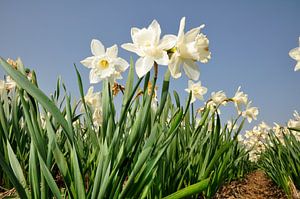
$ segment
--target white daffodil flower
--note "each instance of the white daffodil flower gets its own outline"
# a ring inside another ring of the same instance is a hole
[[[16,83],[11,77],[7,75],[5,78],[5,86],[7,90],[11,90],[15,88],[17,84]]]
[[[201,83],[200,81],[195,83],[193,81],[189,80],[188,83],[188,88],[184,90],[188,92],[188,93],[192,92],[191,104],[192,103],[196,101],[196,99],[203,100],[203,95],[207,93],[207,88],[202,86],[201,87]]]
[[[259,111],[257,107],[250,107],[251,101],[250,101],[247,106],[246,110],[242,112],[242,116],[247,119],[250,124],[254,118],[255,121],[257,118],[258,113],[259,115]]]
[[[123,49],[136,53],[140,58],[136,62],[135,66],[138,77],[143,77],[146,73],[150,71],[153,66],[154,62],[160,65],[168,65],[169,62],[169,58],[166,50],[168,50],[175,46],[176,38],[174,35],[165,35],[160,41],[161,29],[159,23],[154,19],[151,24],[146,28],[139,29],[135,27],[131,28],[131,36],[133,43],[126,43],[121,46]]]
[[[245,105],[246,106],[248,101],[248,97],[247,94],[245,94],[241,91],[240,90],[241,87],[238,87],[238,89],[235,94],[235,95],[232,99],[238,112],[239,115],[241,112],[242,105]]]
[[[88,90],[88,91],[84,98],[86,104],[92,108],[93,110],[99,108],[97,109],[102,108],[102,103],[101,96],[100,92],[95,92],[94,94],[94,88],[92,85]]]
[[[211,95],[211,99],[207,104],[207,105],[212,107],[216,107],[222,104],[222,105],[226,105],[226,99],[227,99],[226,95],[224,91],[219,91],[217,92],[212,92]]]
[[[117,45],[114,45],[109,48],[105,49],[103,45],[99,40],[93,39],[91,42],[91,51],[93,55],[93,56],[87,58],[81,61],[82,64],[88,68],[91,68],[90,75],[89,74],[90,83],[97,83],[105,79],[108,79],[112,84],[116,78],[120,77],[120,73],[125,71],[128,67],[129,65],[127,61],[119,57],[118,56],[118,49]],[[115,75],[118,74],[117,76]]]
[[[288,122],[288,125],[286,125],[290,128],[300,128],[300,117],[297,111],[295,111],[293,115],[294,117],[294,119],[290,119]]]
[[[295,67],[294,71],[300,70],[300,36],[299,38],[299,47],[293,49],[289,52],[289,56],[295,60],[297,61],[297,63]]]
[[[195,62],[198,61],[205,63],[210,59],[211,52],[210,54],[208,46],[210,41],[199,31],[205,26],[203,25],[198,27],[191,30],[184,34],[185,22],[185,16],[181,20],[175,48],[174,52],[170,60],[169,67],[172,77],[177,78],[181,77],[181,67],[182,65],[186,74],[190,79],[194,80],[198,80],[200,75],[200,70]]]
[[[0,94],[6,90],[5,81],[4,80],[0,80]]]

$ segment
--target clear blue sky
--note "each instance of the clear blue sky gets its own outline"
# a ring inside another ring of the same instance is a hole
[[[289,50],[297,46],[300,33],[300,0],[269,0],[235,1],[231,0],[207,1],[194,0],[180,1],[170,0],[160,1],[156,0],[146,1],[139,0],[129,1],[78,1],[27,1],[1,0],[0,5],[0,56],[7,58],[21,57],[25,64],[36,70],[41,88],[48,94],[53,91],[58,74],[62,76],[70,92],[78,96],[77,84],[73,64],[76,63],[82,74],[86,89],[88,85],[88,76],[89,70],[81,65],[79,61],[90,55],[90,41],[94,38],[101,40],[106,47],[116,44],[131,42],[130,31],[131,26],[142,27],[148,26],[153,19],[157,19],[161,25],[163,33],[177,34],[179,23],[182,16],[186,16],[187,20],[186,29],[190,29],[205,23],[207,27],[202,31],[209,37],[212,59],[208,64],[200,65],[202,84],[208,88],[208,94],[204,97],[207,99],[213,91],[223,90],[231,97],[240,84],[243,91],[249,94],[254,106],[258,106],[260,110],[259,120],[263,120],[269,123],[276,121],[282,124],[291,117],[294,110],[300,111],[300,72],[294,72],[295,61],[288,57]],[[185,99],[184,89],[187,85],[187,77],[171,81],[171,90],[175,88]],[[131,54],[119,48],[119,55],[128,60]],[[160,69],[161,81],[164,69]],[[235,114],[234,109],[231,105],[230,111]],[[3,76],[4,72],[0,69],[0,75]]]

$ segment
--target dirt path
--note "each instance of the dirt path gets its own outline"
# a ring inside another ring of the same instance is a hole
[[[249,174],[242,180],[238,181],[234,181],[230,183],[223,186],[218,192],[215,197],[215,199],[285,199],[287,198],[282,190],[277,187],[266,175],[263,171],[258,170]]]

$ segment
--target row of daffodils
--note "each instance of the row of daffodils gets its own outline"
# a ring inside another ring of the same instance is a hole
[[[89,78],[91,86],[84,92],[79,70],[75,67],[81,99],[77,101],[72,99],[62,81],[59,78],[54,92],[49,98],[39,89],[35,72],[27,69],[19,58],[17,61],[0,59],[0,63],[8,74],[5,79],[0,81],[1,100],[0,113],[0,159],[0,188],[8,189],[14,187],[21,198],[166,198],[202,197],[211,198],[225,182],[242,177],[258,166],[266,170],[273,180],[285,190],[288,195],[292,196],[291,184],[299,188],[299,172],[300,159],[297,155],[300,151],[300,115],[295,111],[294,118],[289,121],[286,127],[277,124],[272,128],[263,122],[251,130],[241,133],[245,121],[249,123],[258,118],[259,110],[239,87],[233,96],[228,97],[224,91],[212,92],[202,107],[194,108],[196,100],[205,100],[208,89],[199,81],[200,73],[198,63],[207,63],[211,57],[208,38],[202,32],[204,25],[185,31],[185,18],[181,18],[178,35],[169,34],[162,36],[159,23],[155,20],[146,28],[131,28],[132,43],[125,43],[120,47],[138,55],[138,59],[132,64],[117,55],[119,50],[117,44],[106,49],[100,40],[91,40],[91,51],[92,55],[82,60],[81,64],[90,69]],[[183,71],[189,79],[185,91],[189,96],[186,103],[181,103],[177,91],[169,92],[170,78],[177,79],[181,77]],[[234,104],[236,116],[223,124],[219,116],[221,109],[230,103]],[[162,75],[157,73],[160,66],[167,67],[161,87],[161,94],[159,100],[157,81]],[[290,52],[291,57],[298,61],[295,70],[299,70],[300,50],[296,48]],[[116,110],[114,98],[118,95],[122,95],[122,105],[120,110]],[[128,69],[127,85],[121,85],[118,81]],[[283,165],[287,167],[284,177],[278,177]],[[96,91],[94,85],[102,82],[102,90]],[[282,167],[273,167],[279,162]],[[278,151],[283,154],[275,158]]]

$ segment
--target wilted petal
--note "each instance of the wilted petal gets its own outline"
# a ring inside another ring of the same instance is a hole
[[[186,74],[190,79],[194,80],[198,80],[200,75],[200,71],[197,65],[194,61],[190,60],[185,60],[183,66],[183,68]]]
[[[92,68],[94,57],[93,55],[92,57],[88,57],[85,59],[79,62],[88,68]]]
[[[143,77],[146,74],[150,71],[154,63],[154,60],[152,58],[148,57],[143,57],[139,58],[136,62],[136,72],[139,78]]]
[[[168,50],[174,47],[176,43],[177,37],[174,35],[165,35],[162,39],[160,44],[159,47],[161,49]]]
[[[108,47],[106,52],[108,56],[112,58],[116,58],[118,54],[118,48],[116,44],[114,45],[109,48]]]
[[[93,39],[91,43],[91,48],[92,54],[96,56],[100,56],[104,54],[105,53],[105,49],[103,45],[99,40]]]

